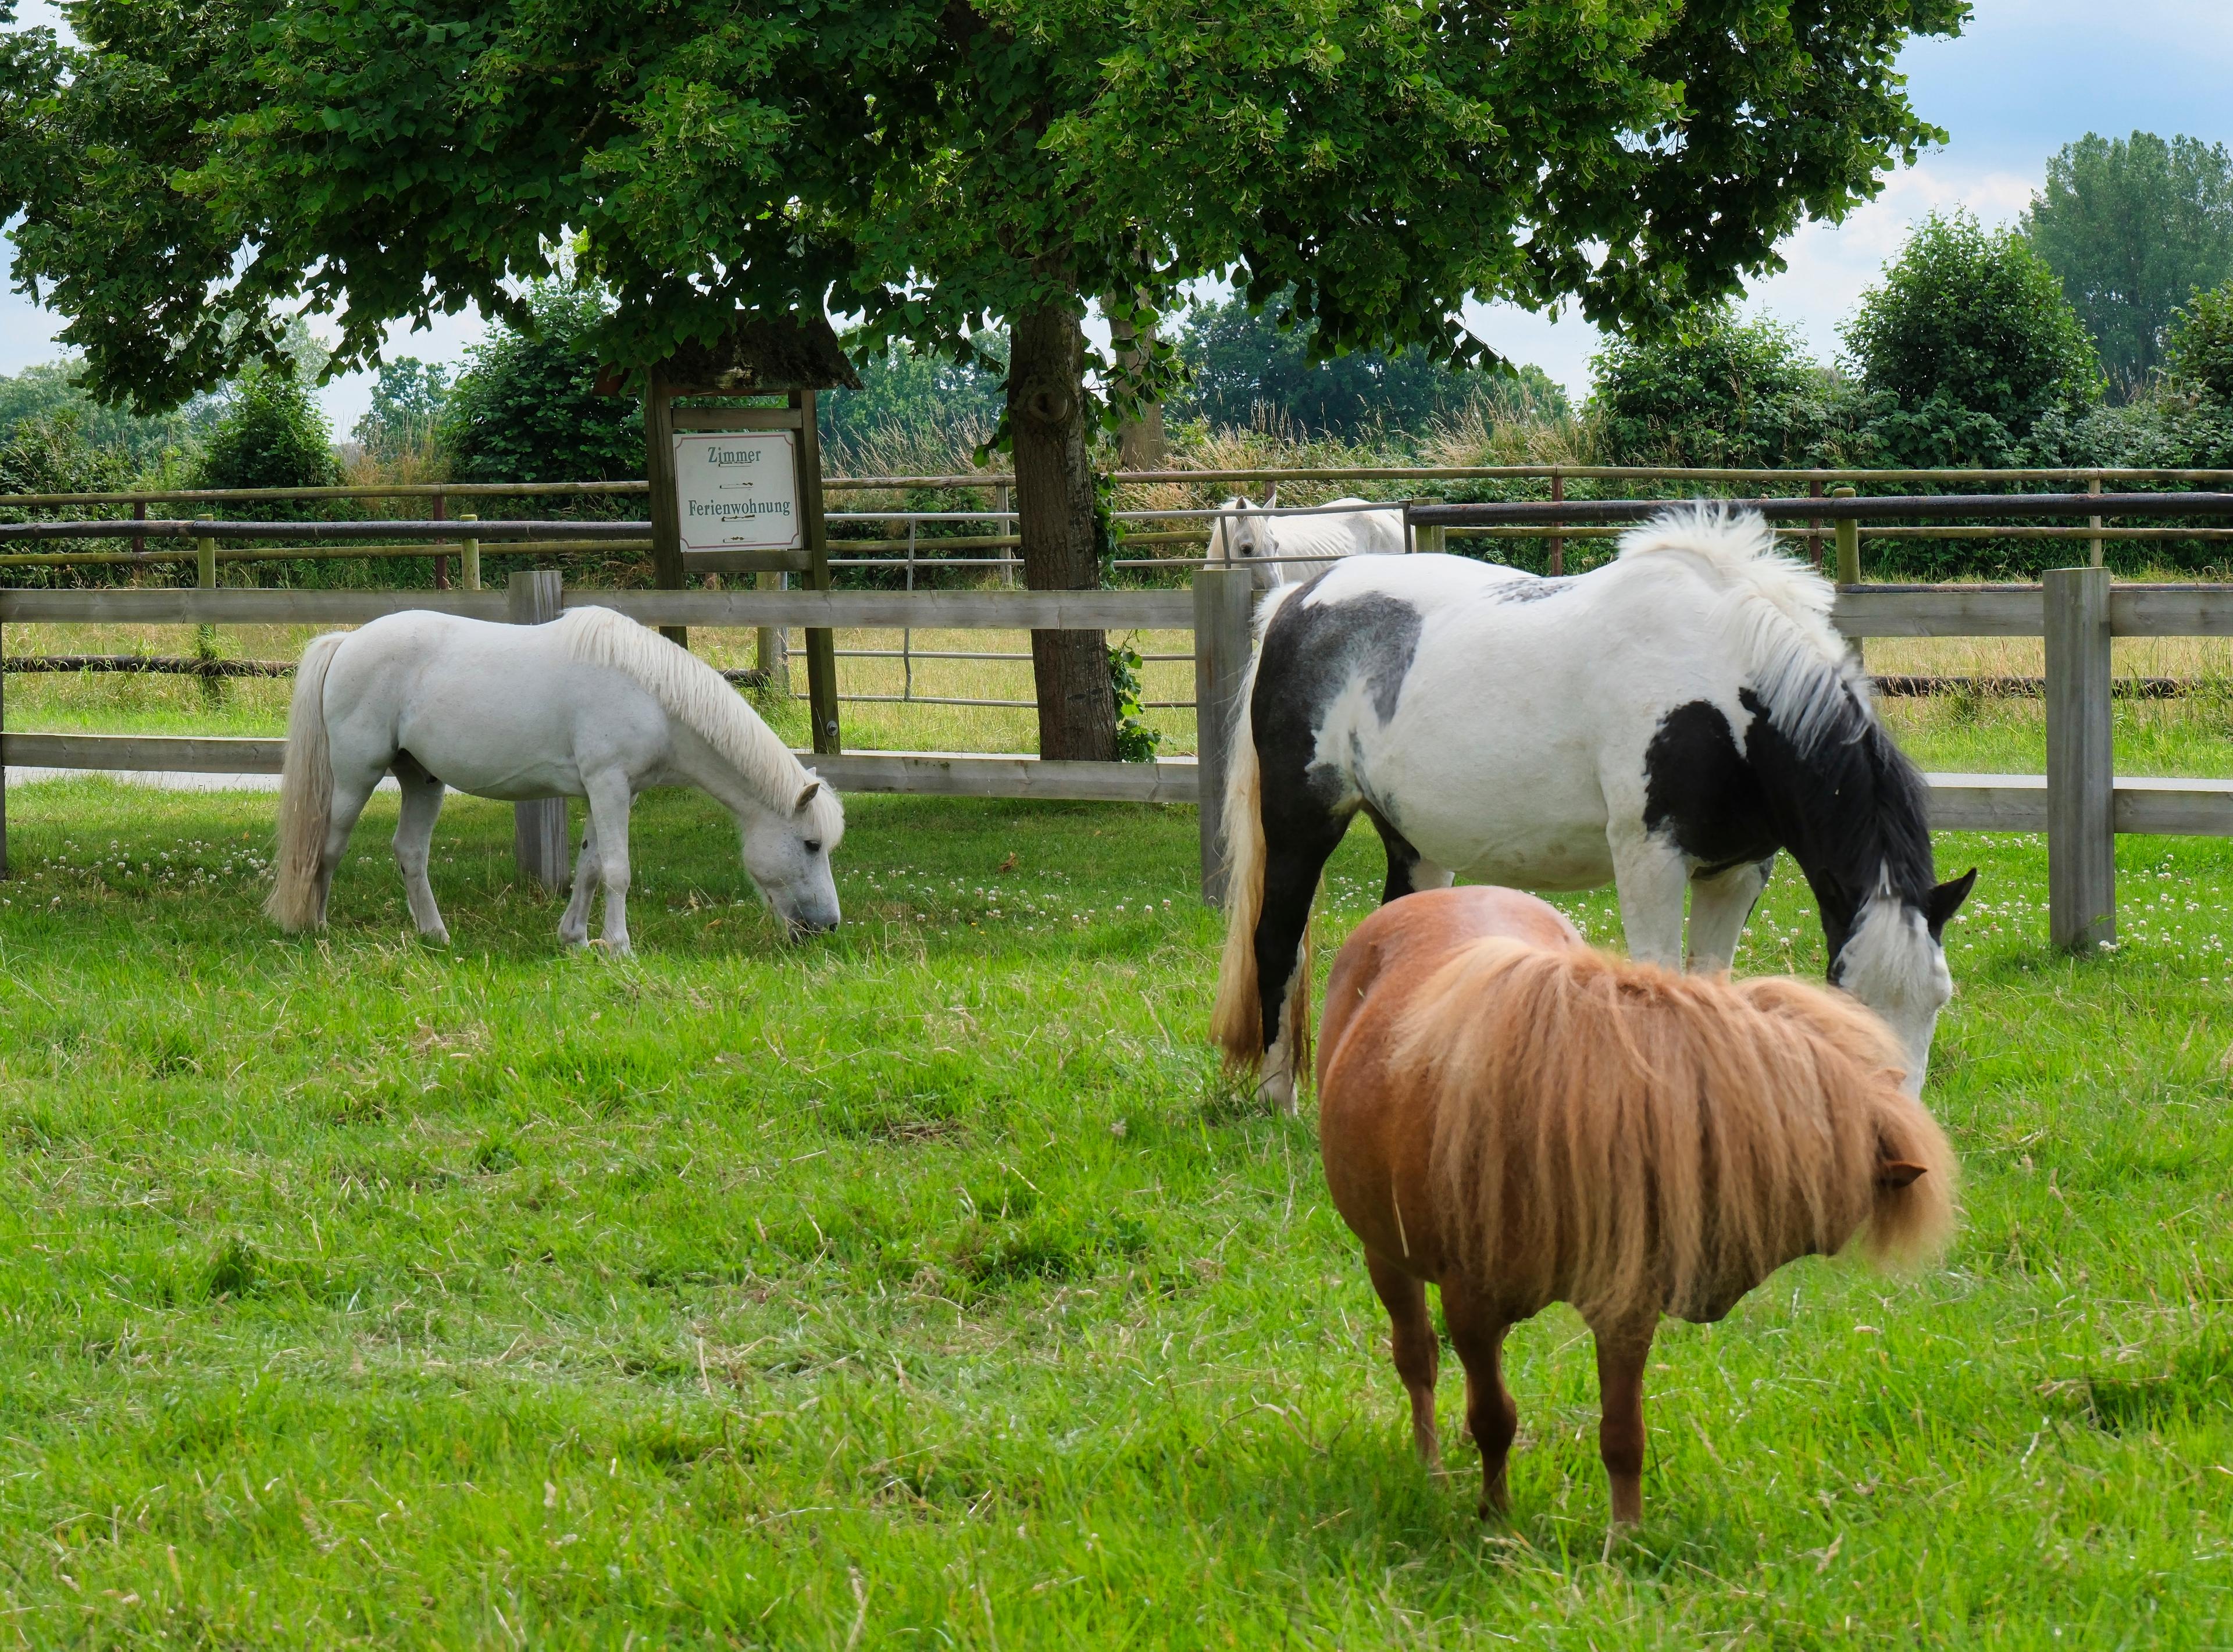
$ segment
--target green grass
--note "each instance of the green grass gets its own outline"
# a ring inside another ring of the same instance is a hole
[[[1943,1024],[1929,1097],[1967,1161],[1967,1227],[1943,1269],[1904,1284],[1815,1261],[1783,1271],[1716,1328],[1668,1327],[1654,1356],[1645,1526],[1605,1560],[1590,1346],[1564,1308],[1514,1332],[1511,1376],[1523,1417],[1510,1525],[1480,1525],[1454,1365],[1442,1392],[1453,1480],[1418,1467],[1357,1248],[1325,1200],[1311,1122],[1265,1118],[1222,1084],[1201,1042],[1216,925],[1195,901],[1191,811],[856,798],[840,862],[849,924],[826,942],[786,948],[749,898],[726,820],[694,796],[648,798],[638,815],[635,961],[560,955],[553,907],[512,885],[508,811],[461,799],[444,816],[434,876],[457,945],[439,953],[410,941],[375,800],[322,940],[282,940],[257,917],[269,799],[142,792],[88,781],[20,790],[9,801],[17,876],[0,901],[0,1634],[43,1644],[1028,1646],[1483,1645],[2222,1645],[2233,1636],[2233,1054],[2224,944],[2233,848],[2125,839],[2126,946],[2082,965],[2046,949],[2043,855],[2035,839],[1948,837],[1941,867],[1984,868],[1952,951],[1962,992]],[[1820,970],[1820,933],[1787,867],[1754,922],[1743,967]],[[1377,856],[1360,834],[1335,864],[1333,932],[1369,909]],[[1618,933],[1608,898],[1568,902],[1597,935]]]

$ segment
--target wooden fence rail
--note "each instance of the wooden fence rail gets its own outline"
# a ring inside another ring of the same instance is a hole
[[[1255,594],[1249,569],[1203,569],[1190,590],[1043,592],[564,591],[556,574],[515,575],[511,591],[0,590],[0,623],[360,624],[387,613],[424,608],[492,620],[531,621],[575,605],[602,604],[650,624],[726,628],[1191,630],[1195,637],[1200,756],[1136,764],[1047,762],[1023,754],[849,752],[811,758],[841,791],[1198,803],[1204,895],[1221,895],[1221,805],[1229,727],[1247,662]],[[2107,765],[2113,684],[2108,640],[2119,635],[2233,635],[2233,586],[2113,586],[2104,569],[2059,569],[2040,585],[1975,587],[1849,586],[1839,589],[1832,619],[1847,637],[2034,635],[2047,638],[2047,775],[1929,775],[1931,823],[1937,829],[2046,832],[2049,841],[2051,932],[2057,944],[2082,950],[2114,940],[2114,834],[2233,836],[2233,781],[2113,777]],[[276,773],[283,743],[259,739],[10,732],[0,736],[0,765],[101,770]],[[553,885],[565,875],[563,816],[545,804],[534,828],[522,821],[522,866]],[[5,791],[0,784],[0,873],[5,868]]]

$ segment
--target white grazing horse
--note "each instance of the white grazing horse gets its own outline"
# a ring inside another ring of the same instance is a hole
[[[1250,564],[1259,589],[1307,580],[1328,566],[1328,560],[1358,555],[1403,555],[1408,548],[1403,509],[1400,505],[1370,509],[1371,502],[1352,498],[1332,500],[1321,514],[1281,517],[1264,514],[1277,508],[1276,483],[1260,509],[1243,496],[1226,500],[1212,530],[1207,559],[1210,567]]]
[[[427,880],[429,846],[446,786],[502,801],[585,797],[589,816],[559,938],[571,946],[586,943],[592,888],[601,881],[606,894],[602,944],[617,953],[629,950],[624,904],[629,881],[628,819],[633,796],[651,786],[694,785],[728,808],[740,823],[745,867],[771,908],[794,933],[834,929],[841,915],[829,857],[843,833],[843,807],[713,668],[642,625],[609,609],[583,606],[547,624],[524,628],[417,610],[385,616],[355,632],[319,636],[306,647],[298,668],[288,729],[279,813],[277,879],[265,911],[290,933],[322,927],[332,877],[366,801],[385,772],[395,773],[403,797],[394,847],[419,933],[442,943],[449,939]]]

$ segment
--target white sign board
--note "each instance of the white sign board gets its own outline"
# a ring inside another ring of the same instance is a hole
[[[798,498],[796,432],[678,433],[673,438],[680,545],[684,552],[738,550],[786,550],[803,548],[804,525]]]

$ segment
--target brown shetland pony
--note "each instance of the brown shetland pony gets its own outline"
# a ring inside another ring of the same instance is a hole
[[[1357,927],[1329,978],[1318,1066],[1321,1152],[1334,1203],[1364,1245],[1372,1283],[1392,1317],[1394,1363],[1409,1396],[1417,1448],[1435,1461],[1437,1345],[1423,1287],[1438,1285],[1449,1337],[1468,1373],[1468,1423],[1483,1454],[1484,1513],[1507,1508],[1506,1465],[1518,1417],[1499,1367],[1506,1330],[1556,1300],[1573,1304],[1595,1335],[1601,1395],[1601,1444],[1617,1525],[1641,1518],[1642,1376],[1660,1314],[1711,1323],[1786,1261],[1841,1250],[1858,1231],[1872,1259],[1908,1263],[1936,1252],[1952,1229],[1955,1163],[1943,1133],[1903,1088],[1899,1047],[1873,1014],[1846,996],[1789,979],[1689,976],[1595,953],[1546,902],[1506,888],[1470,887],[1413,894],[1382,907]]]

